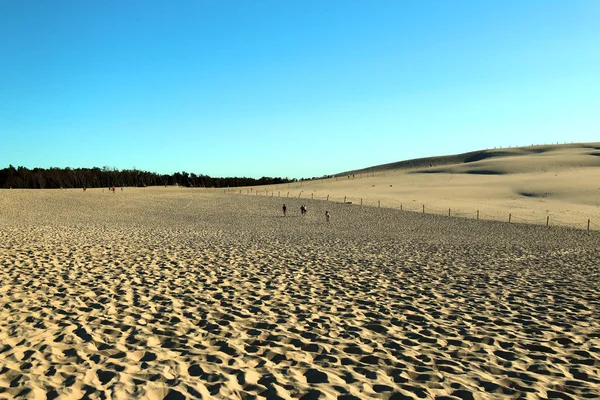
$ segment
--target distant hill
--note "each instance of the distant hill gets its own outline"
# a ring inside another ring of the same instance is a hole
[[[415,170],[424,168],[437,167],[468,163],[479,161],[492,158],[521,155],[528,155],[542,153],[555,150],[571,148],[589,148],[595,150],[600,150],[600,143],[573,143],[571,144],[547,145],[541,145],[521,147],[481,150],[458,154],[413,159],[385,164],[338,173],[332,176],[343,176],[355,174],[363,174],[391,170]]]

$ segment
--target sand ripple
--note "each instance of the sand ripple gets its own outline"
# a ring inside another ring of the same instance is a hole
[[[391,399],[596,398],[600,397],[600,294],[597,247],[599,236],[568,230],[541,231],[526,227],[403,214],[388,210],[371,210],[315,202],[309,204],[309,216],[280,218],[277,199],[232,198],[189,191],[172,193],[136,191],[118,199],[102,193],[53,192],[41,201],[33,192],[13,194],[0,202],[5,219],[0,226],[0,397],[49,398],[216,398]],[[334,217],[329,225],[320,216],[326,205]]]

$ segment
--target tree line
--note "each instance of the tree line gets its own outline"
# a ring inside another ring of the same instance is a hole
[[[118,170],[107,167],[81,168],[36,168],[30,169],[20,166],[16,168],[10,164],[9,167],[0,170],[0,188],[85,188],[133,186],[137,187],[152,186],[176,185],[188,187],[204,187],[217,188],[274,184],[295,182],[296,179],[273,177],[262,177],[258,179],[243,177],[212,177],[202,174],[198,175],[182,171],[170,175],[132,169]]]

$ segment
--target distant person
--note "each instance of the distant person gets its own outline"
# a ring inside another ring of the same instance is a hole
[[[287,208],[285,204],[284,203],[282,208],[284,217],[286,216]]]
[[[325,216],[327,224],[328,223],[330,222],[330,213],[327,211],[325,211]]]
[[[300,209],[302,217],[305,213],[305,206],[303,205],[301,205]]]

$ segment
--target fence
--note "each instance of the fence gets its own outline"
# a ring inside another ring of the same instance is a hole
[[[377,200],[346,196],[342,197],[333,197],[329,195],[323,196],[315,196],[313,192],[307,194],[301,191],[299,192],[287,190],[281,190],[275,191],[267,189],[224,189],[225,193],[232,194],[261,196],[287,198],[308,199],[326,201],[358,206],[381,207],[391,208],[406,212],[413,212],[425,214],[431,214],[480,220],[504,221],[510,223],[523,223],[536,225],[557,226],[588,230],[600,230],[600,225],[596,224],[589,218],[585,221],[579,223],[575,223],[571,221],[567,222],[548,215],[538,218],[527,217],[510,213],[503,215],[496,214],[494,215],[485,213],[480,210],[468,211],[448,208],[444,209],[436,208],[423,204],[404,203],[396,199],[388,198],[383,201]]]

